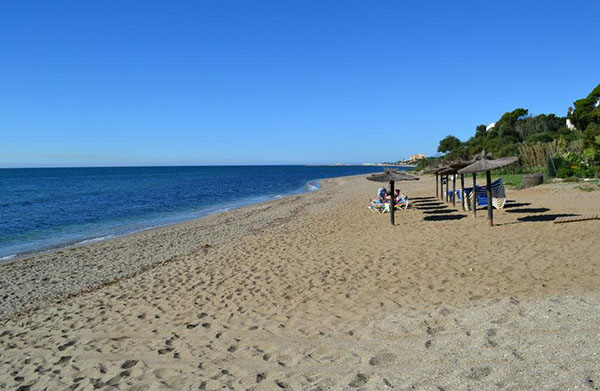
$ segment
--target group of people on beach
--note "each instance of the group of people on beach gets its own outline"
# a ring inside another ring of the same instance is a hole
[[[392,194],[384,187],[382,187],[378,189],[378,200],[383,203],[388,202],[392,200]],[[399,188],[394,191],[394,199],[395,203],[399,203],[403,200],[403,196],[402,198]]]
[[[377,199],[371,199],[369,207],[371,210],[376,211],[383,213],[390,212],[391,206],[393,204],[395,209],[408,209],[408,198],[404,195],[397,189],[392,193],[388,191],[385,187],[380,187],[377,192]],[[394,201],[392,204],[392,199]]]

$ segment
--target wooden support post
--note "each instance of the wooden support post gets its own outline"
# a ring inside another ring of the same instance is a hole
[[[447,204],[449,201],[448,195],[449,185],[449,175],[446,175],[446,183],[445,200]]]
[[[452,201],[454,207],[456,203],[456,174],[453,174],[453,186]]]
[[[473,199],[472,204],[473,212],[473,216],[476,217],[477,202],[476,189],[476,179],[477,173],[473,173],[473,186],[472,193]]]
[[[462,198],[461,196],[462,204],[462,211],[465,211],[465,203],[464,186],[464,174],[461,174],[461,192]]]
[[[443,192],[443,177],[444,176],[440,175],[440,200],[444,201]]]
[[[435,174],[436,178],[436,200],[439,196],[439,192],[438,183],[439,180],[438,177],[439,177],[438,173]]]
[[[487,200],[488,218],[488,222],[490,226],[493,226],[493,213],[492,196],[491,177],[491,173],[488,169],[488,171],[486,171],[486,177],[487,185],[486,183],[487,191]]]
[[[390,208],[391,224],[394,225],[395,223],[394,219],[395,205],[395,191],[394,187],[395,183],[394,181],[390,181],[390,191],[391,197],[390,204]]]

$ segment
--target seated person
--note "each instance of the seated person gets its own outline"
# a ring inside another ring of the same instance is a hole
[[[381,187],[378,191],[378,200],[381,202],[385,202],[388,198],[388,192],[386,188],[385,187]]]
[[[399,203],[404,201],[406,197],[400,193],[400,190],[395,190],[395,203]]]

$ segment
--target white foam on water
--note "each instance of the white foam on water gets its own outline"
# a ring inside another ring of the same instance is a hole
[[[319,181],[310,181],[306,183],[305,187],[308,192],[312,192],[316,191],[320,189],[320,185]]]
[[[75,243],[73,244],[76,246],[89,243],[97,242],[109,239],[116,237],[116,235],[106,235],[108,236],[103,236],[95,238],[86,239]]]
[[[0,257],[0,262],[7,261],[16,257],[17,254],[11,254],[13,255],[3,256],[5,257]]]

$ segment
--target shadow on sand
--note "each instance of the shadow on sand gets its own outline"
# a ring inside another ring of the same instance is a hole
[[[464,218],[468,216],[466,215],[461,215],[463,214],[457,215],[454,214],[452,215],[428,216],[424,217],[425,222],[426,221],[446,221],[459,220]]]
[[[547,222],[554,221],[556,218],[561,217],[565,217],[580,216],[576,214],[548,214],[546,215],[536,215],[521,217],[517,219],[520,222]]]
[[[427,210],[429,210],[444,209],[449,207],[446,205],[424,205],[426,206],[420,205],[415,206],[416,209]]]
[[[454,209],[439,209],[435,210],[429,210],[422,212],[425,214],[446,214],[458,212],[458,210]]]
[[[519,217],[515,221],[497,224],[494,225],[509,225],[528,222],[551,222],[560,217],[565,217],[580,216],[577,214],[571,214],[567,213],[557,214],[542,214],[551,211],[548,207],[529,207],[533,203],[525,202],[517,202],[514,200],[507,200],[504,209],[504,213],[515,214],[530,214],[525,216]],[[414,202],[415,208],[423,211],[425,221],[449,221],[460,220],[468,216],[468,214],[460,214],[457,209],[451,209],[452,205],[445,203],[434,197],[420,197]],[[477,210],[485,213],[486,207],[478,207]],[[456,204],[460,207],[460,203]]]
[[[426,200],[418,201],[420,200],[415,201],[411,199],[409,199],[409,201],[415,204],[424,205],[431,205],[436,204],[440,204],[442,203],[438,200]]]
[[[515,209],[511,209],[504,211],[507,213],[542,213],[550,211],[550,208],[541,207],[539,208],[525,208]]]

